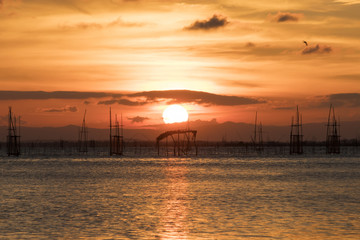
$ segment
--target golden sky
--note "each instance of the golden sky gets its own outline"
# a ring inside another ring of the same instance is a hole
[[[336,110],[344,121],[360,120],[360,0],[292,0],[255,1],[235,0],[210,0],[206,1],[154,0],[0,0],[0,120],[6,118],[8,105],[12,105],[15,113],[22,116],[25,126],[61,126],[81,123],[83,112],[87,109],[89,125],[93,127],[106,127],[109,105],[118,113],[123,112],[125,125],[133,127],[161,124],[162,112],[168,103],[181,103],[189,112],[190,119],[209,121],[214,118],[218,121],[252,122],[256,110],[264,124],[289,124],[297,103],[303,114],[304,122],[317,122],[326,121],[330,102],[335,105]]]

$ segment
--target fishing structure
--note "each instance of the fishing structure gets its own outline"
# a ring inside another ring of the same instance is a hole
[[[257,152],[263,152],[264,148],[263,144],[262,127],[262,123],[260,122],[258,126],[257,122],[257,111],[255,117],[254,134],[252,138],[252,141],[254,149]]]
[[[20,147],[20,117],[18,117],[18,127],[17,124],[17,118],[13,115],[11,106],[10,108],[9,106],[8,123],[8,127],[7,146],[7,152],[8,156],[18,156],[21,154]]]
[[[294,117],[292,117],[291,127],[290,136],[290,154],[303,154],[303,142],[302,123],[302,116],[299,112],[298,105],[297,108],[295,119],[295,123],[294,121]]]
[[[338,121],[336,120],[335,113],[333,105],[330,105],[330,109],[329,111],[327,127],[326,144],[326,153],[329,154],[339,154],[340,152],[340,120]]]
[[[86,114],[86,109],[84,115],[81,128],[79,132],[78,149],[79,152],[82,153],[87,153],[88,151],[88,129],[87,129],[85,120]]]
[[[116,134],[112,135],[112,129],[113,127],[112,122],[111,107],[110,110],[110,155],[123,155],[124,147],[123,128],[122,114],[121,117],[121,124],[119,124],[117,117],[117,113],[115,116],[115,120],[114,125],[115,133]]]
[[[189,126],[189,124],[187,129],[180,130],[182,129],[180,129],[171,131],[167,131],[159,135],[156,139],[156,145],[158,153],[159,156],[160,154],[160,150],[161,146],[162,146],[166,154],[166,156],[169,156],[169,149],[171,149],[172,147],[173,156],[185,156],[190,154],[192,149],[195,148],[195,154],[197,157],[198,151],[196,140],[197,130],[190,130]],[[162,144],[160,143],[165,142]]]

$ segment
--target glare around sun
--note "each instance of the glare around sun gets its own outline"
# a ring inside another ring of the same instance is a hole
[[[188,114],[186,109],[180,105],[176,105],[171,105],[166,108],[163,112],[163,121],[167,124],[184,122],[188,120]]]

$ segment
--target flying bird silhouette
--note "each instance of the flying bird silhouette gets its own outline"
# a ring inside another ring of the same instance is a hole
[[[306,46],[308,46],[308,45],[307,41],[303,41]]]

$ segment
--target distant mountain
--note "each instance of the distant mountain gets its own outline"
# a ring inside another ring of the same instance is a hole
[[[217,123],[215,120],[211,121],[202,121],[198,120],[190,123],[191,128],[198,131],[197,139],[209,141],[250,141],[254,128],[253,124],[231,122]],[[21,127],[21,137],[22,141],[27,141],[68,140],[78,140],[79,126],[70,125],[62,127]],[[124,129],[125,140],[148,140],[153,141],[160,133],[171,129],[184,128],[184,125],[165,126],[163,125],[156,125],[154,126],[147,126],[147,129]],[[290,126],[265,126],[263,128],[263,137],[264,141],[280,141],[285,142],[289,140]],[[303,125],[304,140],[309,140],[324,141],[326,134],[326,123],[310,123]],[[349,139],[360,138],[360,122],[341,122],[340,134],[342,139]],[[88,128],[89,140],[108,140],[110,130],[106,129]],[[6,141],[7,127],[0,125],[0,141]]]

